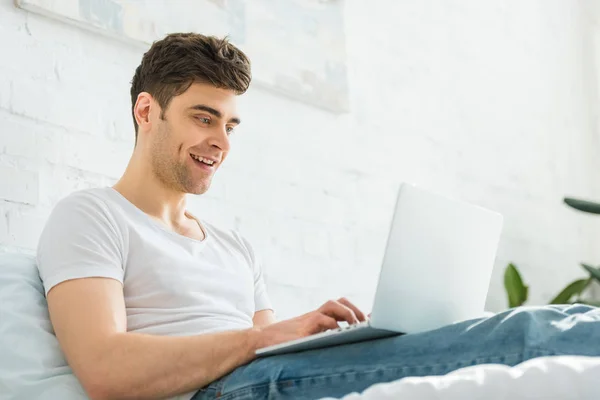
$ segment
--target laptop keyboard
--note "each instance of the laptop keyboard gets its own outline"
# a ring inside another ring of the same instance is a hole
[[[354,329],[366,326],[368,326],[368,321],[364,321],[366,322],[362,322],[355,324],[351,324],[344,326],[340,327],[336,329],[331,330],[331,332],[340,332]]]

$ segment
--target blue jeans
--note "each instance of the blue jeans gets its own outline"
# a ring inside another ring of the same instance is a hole
[[[215,399],[225,400],[242,399],[318,399],[322,397],[341,397],[352,392],[361,392],[373,384],[391,381],[410,376],[442,375],[465,366],[488,363],[515,365],[532,358],[551,355],[577,355],[600,356],[600,308],[581,305],[561,306],[523,307],[509,310],[493,316],[462,322],[419,334],[404,335],[352,344],[256,359],[250,363],[239,367],[229,374],[205,387],[195,394],[194,400]]]

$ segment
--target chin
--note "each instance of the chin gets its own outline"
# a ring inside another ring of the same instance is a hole
[[[188,193],[196,195],[200,195],[206,193],[208,190],[210,186],[210,184],[199,184],[201,185],[197,185],[191,188],[188,189],[191,189],[187,191]]]

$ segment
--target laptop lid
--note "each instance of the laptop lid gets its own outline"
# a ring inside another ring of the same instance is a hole
[[[498,213],[457,200],[445,197],[403,182],[400,187],[375,297],[371,318],[371,327],[407,333],[414,333],[434,329],[455,322],[483,316],[484,308],[504,218]]]

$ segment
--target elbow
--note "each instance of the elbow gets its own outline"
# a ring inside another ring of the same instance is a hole
[[[109,394],[102,388],[96,388],[86,387],[85,389],[88,396],[90,400],[107,400],[116,399],[116,397],[114,397]]]
[[[136,395],[131,381],[131,374],[126,372],[119,359],[109,356],[115,352],[111,347],[102,347],[102,350],[95,354],[89,354],[85,357],[85,361],[75,364],[73,370],[86,394],[92,400],[109,400],[130,399]]]
[[[114,400],[121,399],[124,397],[116,391],[109,383],[105,382],[96,382],[87,380],[89,381],[81,383],[83,387],[90,400]]]
[[[114,378],[114,372],[112,373],[101,372],[97,370],[81,377],[80,382],[90,400],[112,400],[129,399],[135,396],[133,392],[123,389],[123,382],[117,382]]]
[[[106,386],[102,385],[98,385],[82,384],[86,393],[90,400],[102,400],[117,399],[112,393],[110,393]]]
[[[134,393],[117,390],[115,388],[105,384],[92,385],[88,384],[84,388],[90,400],[125,400],[135,398],[139,398]]]

